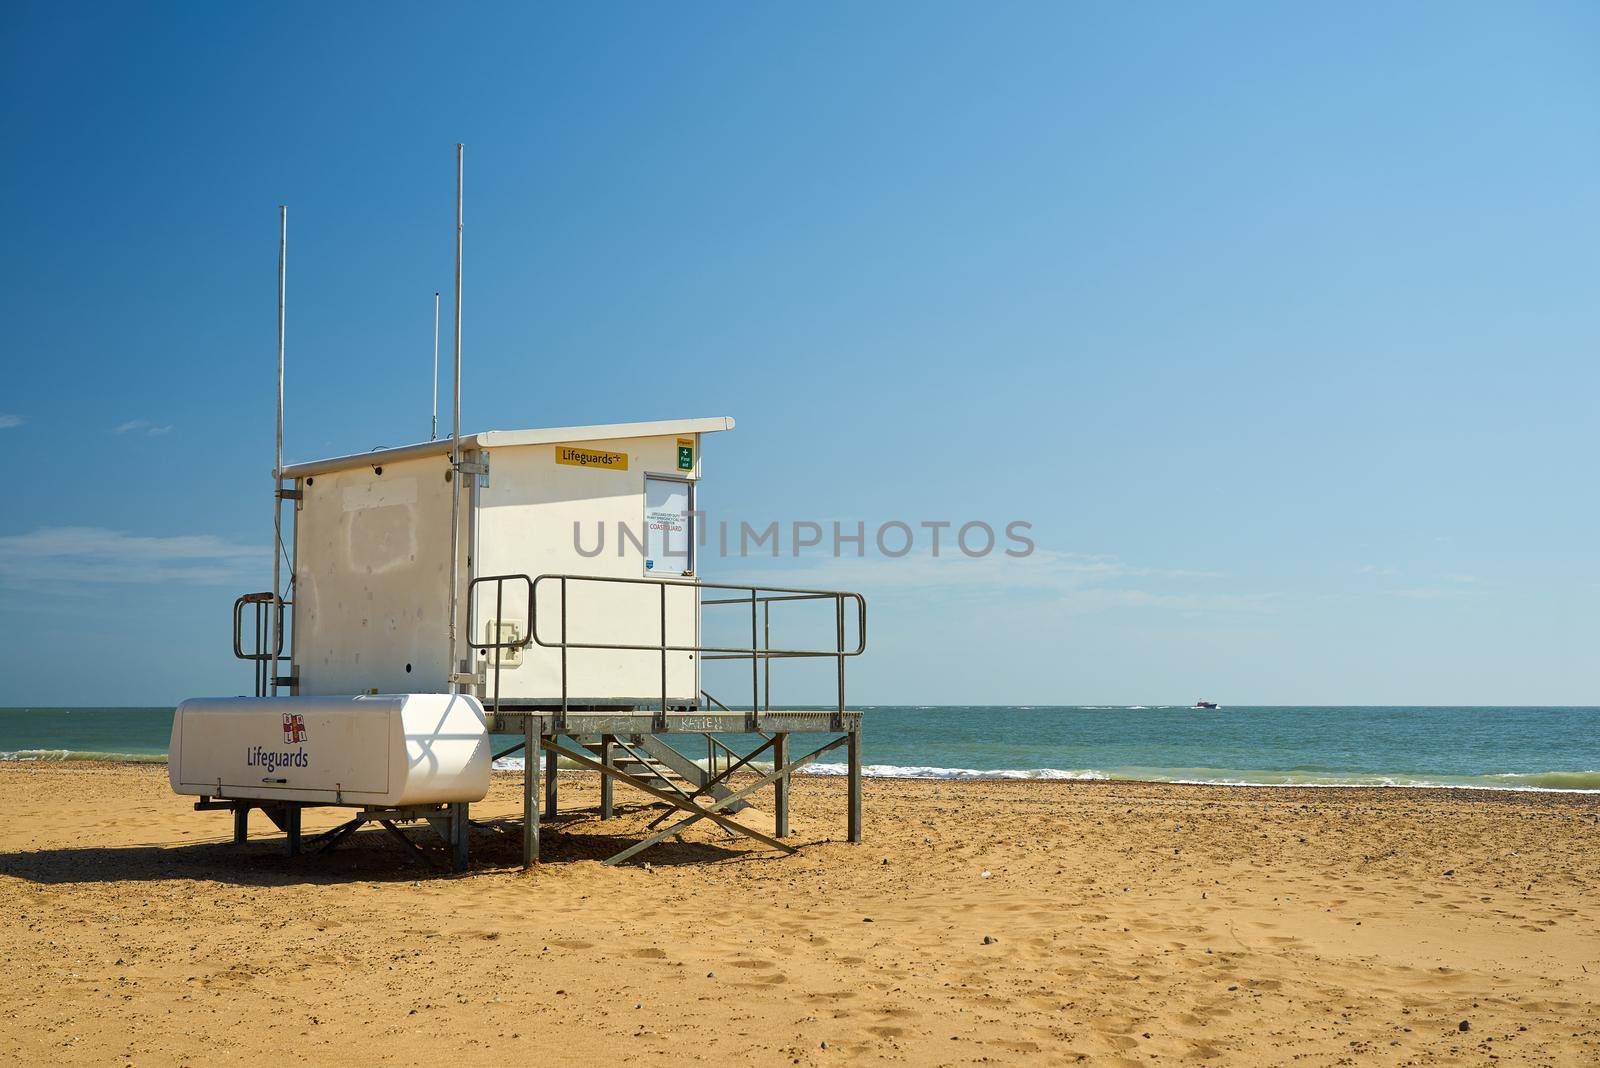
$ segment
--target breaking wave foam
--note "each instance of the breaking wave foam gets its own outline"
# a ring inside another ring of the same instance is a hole
[[[945,780],[1137,781],[1185,784],[1277,788],[1361,788],[1470,789],[1504,791],[1600,793],[1600,770],[1464,775],[1347,773],[1330,771],[1278,771],[1205,768],[1027,769],[984,769],[913,765],[872,764],[862,767],[863,775],[870,778]],[[87,761],[108,762],[165,763],[167,754],[60,749],[26,749],[0,752],[0,761],[33,762]],[[843,762],[816,762],[798,771],[802,775],[842,776],[848,773]],[[519,754],[494,760],[493,766],[496,771],[521,771],[525,763]],[[757,761],[747,765],[748,770],[764,773],[772,768],[770,761]],[[558,762],[562,770],[578,769],[564,758]],[[704,769],[704,759],[693,761]]]
[[[166,753],[130,753],[84,750],[52,749],[28,749],[13,751],[0,751],[0,761],[38,762],[81,761],[155,763],[167,763]]]
[[[1505,773],[1474,776],[1238,771],[1219,769],[1128,769],[1107,771],[1096,769],[982,769],[887,765],[867,765],[862,767],[864,777],[942,780],[986,779],[1169,782],[1178,784],[1259,787],[1474,789],[1513,791],[1600,793],[1600,771],[1552,771],[1536,773]],[[800,774],[847,775],[846,763],[816,763],[802,770]]]

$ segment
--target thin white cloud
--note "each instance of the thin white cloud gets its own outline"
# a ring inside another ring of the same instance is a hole
[[[1191,613],[1228,613],[1263,614],[1275,612],[1285,599],[1285,594],[1277,592],[1243,593],[1168,593],[1137,589],[1091,589],[1079,592],[1063,601],[1069,611],[1084,613],[1117,608],[1139,609],[1154,608]]]
[[[1459,591],[1453,589],[1433,587],[1411,587],[1392,591],[1394,596],[1410,600],[1436,600],[1451,597],[1457,595]]]
[[[1453,584],[1442,586],[1410,587],[1388,591],[1394,596],[1410,600],[1420,600],[1427,601],[1453,599],[1457,600],[1476,599],[1485,596],[1485,591],[1472,588],[1467,584],[1456,581],[1456,577],[1446,576],[1444,580]]]
[[[160,436],[168,433],[174,428],[171,424],[157,425],[146,419],[134,419],[125,422],[114,428],[113,432],[117,434],[142,433],[147,436]]]
[[[101,583],[130,584],[171,583],[189,585],[236,585],[259,582],[271,560],[266,546],[243,545],[210,535],[145,536],[94,527],[49,527],[22,534],[0,536],[0,583],[14,586],[27,585]]]
[[[14,428],[22,425],[26,421],[22,416],[14,414],[0,414],[0,429],[5,429]]]
[[[1361,565],[1358,569],[1358,573],[1368,575],[1391,576],[1399,574],[1397,567],[1378,565],[1369,563]]]

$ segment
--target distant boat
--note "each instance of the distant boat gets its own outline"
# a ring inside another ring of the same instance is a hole
[[[1216,702],[1203,700],[1198,700],[1193,707],[1201,709],[1217,709],[1219,706]]]

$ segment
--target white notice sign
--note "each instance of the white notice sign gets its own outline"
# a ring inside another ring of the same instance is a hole
[[[646,478],[645,511],[645,568],[652,574],[682,575],[692,569],[691,495],[691,484],[683,479]]]

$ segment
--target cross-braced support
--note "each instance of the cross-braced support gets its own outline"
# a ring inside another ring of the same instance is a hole
[[[716,775],[708,779],[691,792],[685,793],[669,782],[677,792],[683,795],[685,800],[692,801],[704,795],[711,793],[735,772],[744,767],[768,749],[774,747],[776,738],[769,740]],[[649,824],[647,829],[653,829],[670,816],[671,812],[661,814]]]
[[[731,799],[727,799],[710,808],[702,808],[686,798],[657,788],[636,777],[613,766],[607,766],[589,757],[564,748],[552,740],[544,739],[540,742],[545,751],[553,751],[582,767],[599,772],[670,805],[712,820],[725,829],[752,839],[787,853],[797,852],[794,848],[771,837],[737,822],[716,810]],[[610,859],[607,863],[616,863],[621,855]]]
[[[788,775],[847,741],[849,736],[833,740],[790,764],[777,766],[772,772],[733,794],[696,811],[697,805],[681,805],[695,813],[613,856],[605,862],[610,865],[619,864],[664,839],[679,834],[689,826],[703,818],[716,818],[716,813],[770,784],[783,781]],[[787,847],[791,853],[795,851],[792,847]]]
[[[768,740],[764,745],[701,786],[692,794],[662,790],[608,763],[563,747],[552,738],[540,738],[536,746],[545,753],[564,757],[583,768],[601,773],[603,782],[614,781],[628,785],[687,814],[684,818],[609,858],[606,864],[619,864],[705,818],[727,830],[789,854],[797,851],[794,847],[729,818],[723,811],[770,784],[786,782],[792,773],[842,745],[854,743],[855,731],[833,739],[792,762],[778,762],[773,770],[743,788],[706,805],[699,804],[699,798],[765,749],[780,746],[777,736]],[[524,849],[525,865],[537,858],[538,820],[536,800],[538,761],[530,757],[524,781]],[[857,790],[852,790],[852,830],[859,835],[859,799]],[[525,727],[527,746],[534,747],[532,719]]]
[[[432,857],[412,840],[396,823],[403,821],[425,820],[444,842],[450,870],[461,872],[467,868],[470,820],[468,805],[464,803],[393,809],[377,808],[364,810],[355,814],[351,819],[311,838],[309,843],[318,847],[317,852],[327,854],[367,823],[376,823],[405,846],[411,858],[426,866],[435,866]],[[294,825],[293,838],[298,841],[298,817]]]

